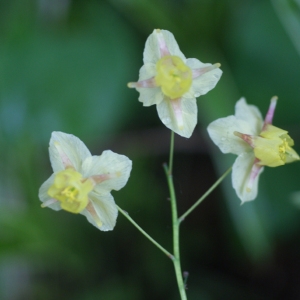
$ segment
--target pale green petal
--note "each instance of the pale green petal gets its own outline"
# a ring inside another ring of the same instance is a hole
[[[209,63],[203,63],[199,60],[195,58],[188,58],[186,61],[186,65],[192,69],[193,71],[193,69],[197,69],[207,67],[213,65]]]
[[[150,35],[146,41],[145,47],[143,55],[143,60],[145,64],[147,63],[151,63],[155,65],[160,58],[161,58],[160,53],[157,37],[156,32],[156,30],[155,29],[151,35],[150,33]]]
[[[98,229],[105,231],[113,230],[114,226],[115,226],[118,213],[118,211],[116,205],[112,196],[110,193],[100,195],[92,191],[89,195],[90,204],[92,205],[98,217],[102,224],[101,228],[97,224],[97,219],[96,221],[86,208],[80,213],[85,216],[86,216],[88,221]]]
[[[299,160],[299,156],[294,149],[290,148],[290,149],[286,151],[286,163],[289,163]]]
[[[161,57],[161,55],[158,41],[160,40],[158,39],[164,39],[164,40],[169,51],[171,55],[175,55],[179,57],[185,62],[186,60],[185,56],[183,54],[180,50],[178,45],[172,33],[166,30],[161,30],[155,29],[151,35],[147,39],[143,56],[143,59],[144,63],[149,63],[156,64],[157,62]]]
[[[259,135],[261,131],[263,126],[263,122],[264,122],[261,114],[257,107],[253,105],[248,105],[245,99],[246,98],[242,98],[236,103],[235,108],[235,116],[239,119],[244,121],[247,122],[252,129],[252,135]],[[240,131],[240,132],[245,133],[247,132]]]
[[[164,96],[162,92],[160,87],[157,87],[153,88],[137,88],[137,90],[140,94],[138,100],[143,103],[143,106],[150,106],[152,105],[161,103],[163,100]]]
[[[179,47],[175,39],[174,35],[170,32],[166,30],[161,30],[162,33],[168,49],[171,55],[177,56],[181,58],[184,61],[182,62],[186,62],[186,58],[182,52],[181,52]]]
[[[176,133],[184,137],[189,138],[192,134],[195,127],[197,123],[197,108],[196,99],[194,98],[187,99],[185,98],[174,99],[172,100],[166,97],[164,99],[157,107],[158,114],[160,118],[164,125]]]
[[[149,79],[156,76],[156,65],[151,63],[147,63],[142,66],[139,71],[139,81],[140,81],[144,80]]]
[[[68,160],[74,168],[81,174],[81,167],[82,163],[87,157],[92,156],[90,152],[83,142],[78,138],[71,134],[67,134],[62,132],[53,132],[50,140],[50,144],[49,151],[51,164],[54,172],[60,171],[65,169],[65,164],[62,162]]]
[[[238,119],[234,116],[229,116],[225,118],[218,119],[210,123],[207,129],[210,137],[214,143],[218,146],[223,153],[232,153],[238,155],[246,151],[251,151],[252,148],[244,141],[240,138],[234,135],[234,131],[236,131],[247,134],[252,134],[253,132],[248,123],[247,123],[242,120]]]
[[[48,191],[51,185],[53,185],[54,181],[55,174],[52,174],[42,185],[39,190],[39,194],[38,195],[40,200],[44,203],[50,200],[52,198],[48,195]],[[56,211],[61,210],[60,202],[57,201],[57,202],[47,206],[48,207]]]
[[[100,156],[93,156],[89,157],[83,162],[82,169],[83,173],[82,174],[84,178],[88,178],[93,176],[102,175],[105,180],[95,186],[93,190],[100,194],[109,192],[112,190],[119,190],[124,187],[127,182],[129,178],[132,167],[132,161],[128,158],[126,156],[117,154],[109,150],[105,150]]]
[[[139,101],[143,103],[143,106],[150,106],[155,104],[159,104],[163,99],[164,96],[162,92],[160,87],[145,87],[143,88],[136,88],[136,90],[140,93],[139,100]],[[153,64],[146,64],[141,67],[139,75],[139,81],[145,80],[148,79],[155,77],[156,73],[156,66]]]
[[[218,68],[216,68],[201,75],[196,78],[193,79],[191,91],[193,92],[193,97],[198,97],[205,94],[214,88],[219,80],[222,74],[222,71]],[[193,59],[187,59],[187,60],[186,64],[192,69],[196,69],[210,66],[213,64],[207,63],[205,64],[196,59],[192,58]]]
[[[263,166],[259,171],[258,174],[251,184],[251,189],[247,188],[249,185],[249,181],[251,173],[252,168],[254,163],[255,157],[253,152],[246,152],[239,155],[234,163],[232,170],[232,185],[236,192],[238,197],[241,199],[242,203],[253,200],[257,197],[258,189],[258,183],[259,177],[263,170]]]

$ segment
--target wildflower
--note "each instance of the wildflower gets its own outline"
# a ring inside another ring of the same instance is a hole
[[[140,69],[138,82],[129,82],[128,87],[137,89],[140,94],[139,101],[143,103],[143,106],[150,106],[156,104],[159,117],[165,126],[184,137],[190,137],[197,123],[197,110],[196,97],[203,95],[214,88],[221,76],[222,72],[219,68],[220,64],[216,64],[212,65],[208,63],[205,64],[194,58],[187,59],[180,50],[178,45],[172,33],[166,30],[156,29],[147,39],[143,56],[144,65]]]
[[[252,105],[248,105],[243,97],[236,103],[235,110],[235,115],[219,119],[208,125],[208,132],[212,140],[220,149],[224,153],[232,153],[238,155],[232,170],[232,183],[235,190],[242,203],[256,199],[258,188],[258,180],[264,166],[275,167],[299,160],[299,156],[292,148],[294,143],[287,131],[283,130],[272,125],[272,121],[277,101],[277,97],[273,97],[268,111],[264,121],[258,108]]]
[[[119,190],[125,185],[129,177],[132,166],[132,162],[125,156],[117,154],[109,150],[105,151],[99,156],[92,156],[90,152],[81,140],[70,134],[59,132],[53,132],[50,141],[49,151],[51,164],[54,172],[49,179],[44,182],[39,191],[39,198],[43,202],[42,207],[48,207],[57,210],[62,209],[72,213],[79,213],[87,217],[88,221],[97,228],[103,231],[112,230],[115,225],[118,212],[117,207],[111,194],[111,190]]]

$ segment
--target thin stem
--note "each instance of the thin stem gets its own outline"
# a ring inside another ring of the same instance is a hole
[[[170,193],[171,207],[172,214],[173,240],[173,247],[174,257],[173,261],[176,277],[179,290],[181,297],[182,300],[187,300],[181,267],[180,259],[179,236],[179,229],[180,223],[178,219],[177,210],[175,190],[174,187],[172,174],[170,172],[170,168],[165,164],[163,165],[166,175],[168,183]]]
[[[118,206],[117,207],[117,208],[121,214],[123,214],[138,230],[148,239],[157,247],[165,254],[171,259],[173,260],[174,258],[174,256],[170,253],[157,242],[148,234],[130,217],[128,213],[123,210]]]
[[[174,133],[175,132],[171,131],[170,149],[169,160],[169,166],[168,173],[171,174],[172,174],[173,165],[173,161],[174,145]]]
[[[206,193],[187,210],[179,219],[178,218],[179,222],[181,222],[199,205],[213,190],[217,187],[230,172],[232,169],[232,167],[230,167],[218,180],[214,183]]]

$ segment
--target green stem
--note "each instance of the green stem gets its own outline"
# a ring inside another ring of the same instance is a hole
[[[174,135],[175,135],[173,131],[171,131],[171,135],[170,148],[169,163],[169,167],[168,172],[170,174],[172,174],[173,165],[173,161],[174,145]]]
[[[174,255],[173,262],[178,286],[181,298],[181,300],[187,300],[184,281],[183,280],[183,276],[181,268],[180,257],[179,234],[179,229],[180,223],[178,219],[176,199],[175,191],[173,181],[172,171],[173,165],[174,139],[174,133],[175,132],[171,131],[170,155],[169,158],[169,168],[166,163],[163,165],[166,175],[170,193],[171,208],[172,216],[173,240],[173,251]]]
[[[117,207],[117,208],[121,214],[123,214],[138,230],[148,239],[157,247],[165,254],[171,259],[174,260],[174,256],[170,253],[157,242],[148,234],[130,217],[128,213],[123,210],[118,206]]]
[[[177,210],[176,199],[172,175],[169,172],[169,170],[166,164],[164,164],[164,168],[167,178],[170,193],[171,207],[172,212],[173,242],[173,247],[174,257],[173,262],[179,290],[181,297],[182,300],[186,300],[187,298],[186,294],[185,289],[181,267],[180,260],[179,235],[179,229],[180,223],[178,219]]]
[[[213,184],[211,187],[202,197],[195,202],[195,204],[190,207],[190,208],[178,219],[180,223],[181,222],[199,205],[213,190],[217,187],[230,172],[232,169],[232,167],[231,167]]]

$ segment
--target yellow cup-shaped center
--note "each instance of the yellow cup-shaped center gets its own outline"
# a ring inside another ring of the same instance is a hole
[[[287,131],[283,130],[272,125],[268,125],[266,129],[262,132],[259,137],[255,138],[254,145],[254,152],[256,157],[260,160],[260,164],[272,167],[283,165],[288,162],[291,162],[299,159],[297,153],[291,147],[295,144],[291,138],[287,133]]]
[[[182,61],[182,59],[176,56],[167,55],[162,57],[157,63],[156,66],[157,74],[155,78],[156,84],[161,87],[163,93],[172,99],[175,99],[180,97],[184,94],[190,89],[192,82],[192,72],[190,68]]]
[[[55,176],[53,185],[49,188],[48,192],[49,196],[60,201],[62,209],[74,213],[78,213],[85,209],[88,203],[88,196],[89,192],[93,189],[93,182],[89,180],[85,180],[84,182],[81,174],[72,169],[67,169],[57,173]]]

